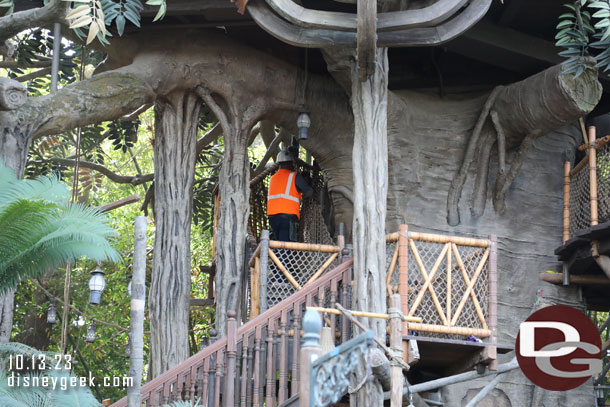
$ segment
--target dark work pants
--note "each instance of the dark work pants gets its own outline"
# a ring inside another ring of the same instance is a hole
[[[285,241],[296,241],[296,226],[298,219],[296,215],[286,214],[278,214],[274,215],[269,215],[269,223],[273,233],[272,240]]]

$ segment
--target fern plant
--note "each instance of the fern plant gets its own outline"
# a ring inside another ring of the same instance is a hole
[[[68,261],[84,256],[97,261],[119,261],[119,254],[110,244],[108,239],[116,233],[107,225],[105,216],[94,209],[78,204],[69,204],[69,190],[55,177],[42,177],[35,180],[18,180],[12,170],[0,163],[0,293],[15,288],[20,281],[27,278],[35,278],[51,268],[62,266]]]

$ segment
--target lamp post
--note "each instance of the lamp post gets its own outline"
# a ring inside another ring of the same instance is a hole
[[[51,324],[55,324],[57,321],[57,313],[56,309],[55,304],[54,302],[51,302],[49,306],[47,317],[47,323]]]
[[[302,105],[299,115],[297,119],[297,126],[299,130],[299,140],[304,140],[308,139],[308,130],[311,124],[311,121],[308,110]]]
[[[89,281],[90,297],[90,304],[99,305],[101,299],[101,295],[105,288],[106,284],[104,277],[105,274],[102,270],[98,261],[97,268],[91,272],[91,277]]]

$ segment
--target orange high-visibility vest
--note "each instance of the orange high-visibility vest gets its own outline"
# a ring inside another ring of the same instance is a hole
[[[293,214],[300,218],[300,203],[302,195],[296,188],[295,179],[297,173],[288,169],[280,169],[270,178],[267,201],[267,215],[284,214]]]

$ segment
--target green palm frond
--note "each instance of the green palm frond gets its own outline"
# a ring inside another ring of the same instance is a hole
[[[50,397],[53,402],[53,406],[72,407],[97,407],[101,405],[92,394],[90,389],[86,386],[81,386],[78,384],[75,386],[68,385],[66,389],[63,389],[59,386],[50,391]],[[69,379],[71,376],[70,372],[58,370],[60,371],[53,371],[51,376],[57,377],[59,383],[64,378],[69,384]]]
[[[108,225],[106,216],[94,209],[78,204],[70,204],[66,198],[68,189],[55,178],[42,178],[36,181],[16,180],[13,174],[0,181],[0,293],[13,288],[23,279],[36,277],[50,269],[65,265],[66,261],[72,261],[84,256],[96,261],[120,261],[120,255],[109,243],[109,239],[115,236],[116,232]],[[5,167],[0,166],[0,177],[5,176],[7,172]]]
[[[52,402],[47,393],[47,389],[41,387],[27,386],[29,387],[19,386],[9,386],[8,377],[5,372],[0,370],[0,406],[7,407],[55,407]],[[34,377],[34,373],[26,375],[30,378]]]
[[[40,177],[34,180],[21,180],[17,179],[13,171],[0,163],[0,211],[3,211],[6,206],[10,205],[18,200],[41,200],[45,202],[50,202],[58,204],[68,204],[70,197],[70,193],[66,186],[59,182],[59,179],[55,175],[48,177]]]

